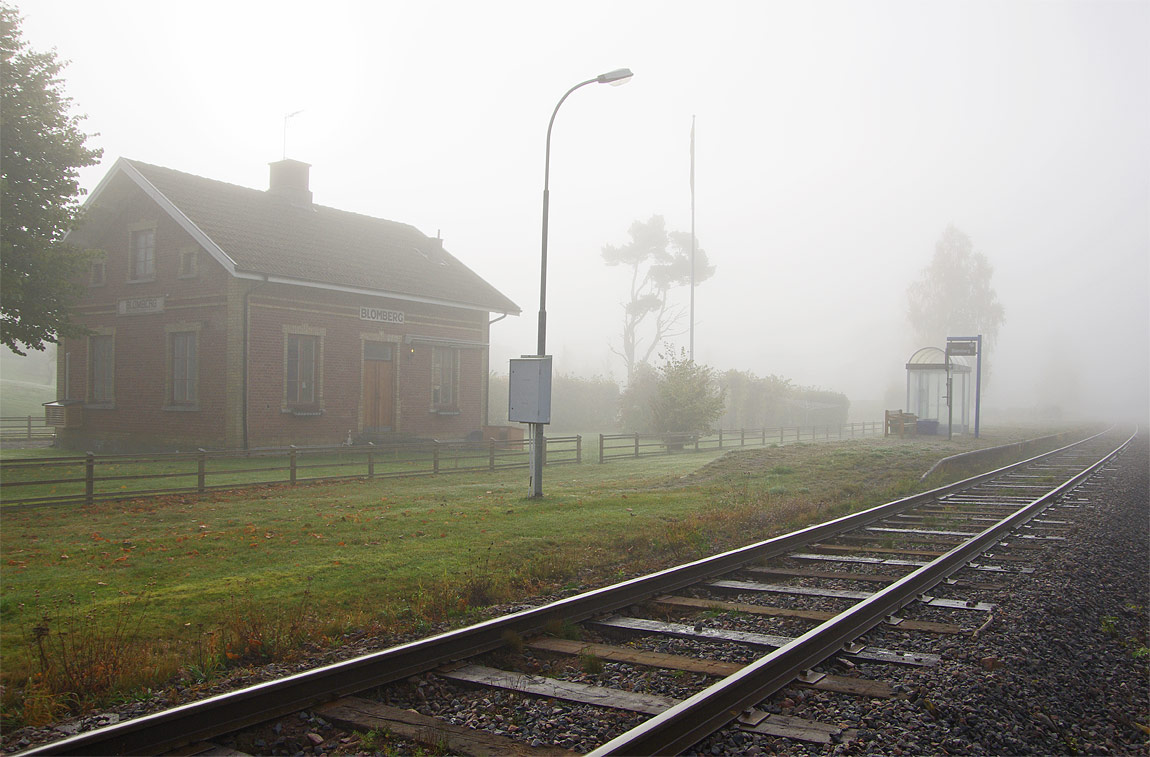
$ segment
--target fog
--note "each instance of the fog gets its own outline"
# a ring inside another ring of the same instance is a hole
[[[695,357],[700,362],[843,392],[857,403],[901,402],[906,360],[916,347],[905,315],[907,286],[930,261],[936,241],[950,223],[966,233],[995,267],[993,283],[1006,312],[984,401],[1001,412],[1056,404],[1072,417],[1150,416],[1150,5],[1143,2],[614,2],[200,3],[19,1],[26,41],[71,61],[63,79],[105,160],[81,175],[90,190],[120,155],[250,187],[266,188],[268,163],[285,155],[311,163],[315,202],[412,224],[430,236],[440,231],[449,250],[519,304],[524,313],[492,326],[492,367],[535,350],[544,136],[552,108],[570,86],[613,68],[630,67],[635,77],[626,87],[587,86],[570,96],[558,114],[552,141],[547,345],[560,372],[625,378],[617,348],[629,276],[600,258],[602,245],[624,243],[630,223],[661,213],[672,230],[690,231],[689,138],[696,117],[696,236],[718,270],[696,293]]]

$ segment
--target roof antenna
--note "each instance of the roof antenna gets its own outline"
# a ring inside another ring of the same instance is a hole
[[[284,117],[283,136],[283,153],[282,158],[286,160],[286,151],[287,129],[289,119],[305,111],[302,109],[285,115]]]

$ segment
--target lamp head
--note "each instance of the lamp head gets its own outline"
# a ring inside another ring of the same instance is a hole
[[[595,79],[599,83],[605,83],[614,86],[619,86],[628,82],[634,76],[629,68],[621,68],[600,75]]]

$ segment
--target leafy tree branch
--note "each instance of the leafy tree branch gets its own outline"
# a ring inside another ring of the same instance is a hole
[[[24,355],[26,349],[44,350],[44,343],[87,333],[71,320],[69,309],[82,292],[81,278],[89,256],[63,243],[64,236],[77,220],[79,212],[79,168],[96,164],[103,151],[86,147],[87,136],[80,127],[82,117],[70,113],[72,101],[64,93],[60,75],[64,67],[53,52],[39,53],[30,50],[21,36],[19,13],[7,4],[0,4],[0,203],[0,318],[2,343],[17,354]]]

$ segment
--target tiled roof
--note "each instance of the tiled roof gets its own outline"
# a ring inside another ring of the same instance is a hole
[[[236,275],[255,274],[294,280],[319,286],[342,287],[458,304],[498,312],[519,314],[518,306],[444,249],[440,240],[429,238],[413,226],[317,205],[301,207],[264,191],[242,187],[132,160],[124,160],[234,262]]]

